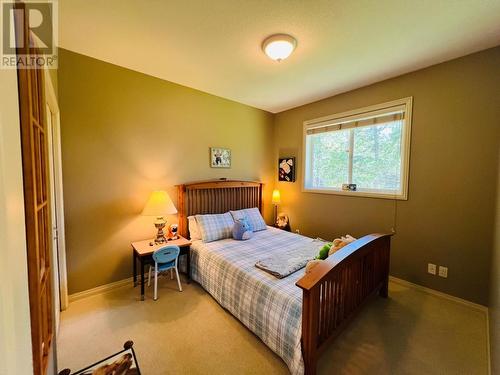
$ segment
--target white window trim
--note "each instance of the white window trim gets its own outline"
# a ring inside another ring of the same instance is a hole
[[[303,126],[302,172],[302,192],[340,195],[349,196],[366,197],[386,199],[408,200],[409,175],[410,145],[412,118],[412,108],[413,96],[400,99],[362,108],[304,121]],[[368,112],[379,111],[396,106],[405,106],[405,114],[402,138],[401,146],[402,150],[401,168],[402,168],[401,178],[402,188],[400,194],[377,192],[366,189],[360,189],[356,191],[346,191],[336,188],[310,188],[306,187],[306,173],[310,168],[306,169],[307,157],[306,152],[307,130],[318,126],[318,125],[350,117],[357,118]]]

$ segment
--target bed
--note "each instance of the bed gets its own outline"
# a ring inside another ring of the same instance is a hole
[[[317,360],[324,349],[371,296],[378,293],[383,297],[387,297],[390,247],[390,235],[374,234],[363,237],[339,250],[306,275],[304,268],[280,280],[254,266],[264,255],[292,244],[308,244],[313,239],[274,228],[268,226],[267,230],[255,232],[252,239],[245,241],[226,239],[211,242],[193,241],[191,248],[191,277],[285,361],[292,374],[315,374]],[[258,182],[218,180],[178,185],[179,230],[181,235],[189,237],[187,217],[196,214],[220,213],[245,208],[257,207],[262,210],[262,184]]]

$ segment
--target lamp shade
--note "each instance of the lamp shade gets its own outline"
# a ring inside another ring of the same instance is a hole
[[[275,204],[280,204],[281,202],[280,191],[278,189],[274,189],[272,195],[272,203]]]
[[[151,193],[151,194],[142,212],[142,215],[147,216],[162,216],[177,213],[177,210],[167,192],[163,191],[155,191]]]

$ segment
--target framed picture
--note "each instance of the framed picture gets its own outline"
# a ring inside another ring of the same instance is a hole
[[[278,179],[279,181],[290,182],[295,182],[295,157],[287,157],[283,158],[279,158],[279,170]]]
[[[213,168],[230,168],[231,166],[231,150],[226,148],[221,148],[211,147],[210,150],[210,166]]]
[[[109,374],[132,375],[141,375],[141,373],[136,358],[135,353],[132,347],[133,343],[129,341],[124,345],[127,346],[123,350],[100,361],[73,374],[68,368],[58,373],[60,374],[71,375],[98,375]]]

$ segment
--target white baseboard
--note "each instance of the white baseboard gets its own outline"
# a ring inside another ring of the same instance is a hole
[[[390,281],[413,289],[459,303],[467,306],[479,311],[484,312],[488,315],[488,307],[457,297],[417,284],[393,276],[389,276]],[[131,285],[133,282],[133,277],[121,280],[76,293],[69,295],[69,301],[71,302],[92,296],[105,293],[124,286]]]
[[[490,332],[490,324],[489,313],[486,314],[487,336],[487,345],[488,351],[487,356],[488,354],[488,374],[491,375],[491,367],[492,363],[491,358],[491,351]]]
[[[465,305],[474,309],[486,313],[488,316],[488,307],[457,297],[417,284],[402,279],[396,278],[398,277],[389,276],[389,280],[395,283],[418,290],[422,292],[430,294],[439,297],[452,301]]]
[[[128,278],[114,282],[83,291],[79,292],[69,295],[69,302],[73,302],[81,299],[100,294],[103,294],[124,286],[132,285],[133,281],[133,277]]]

